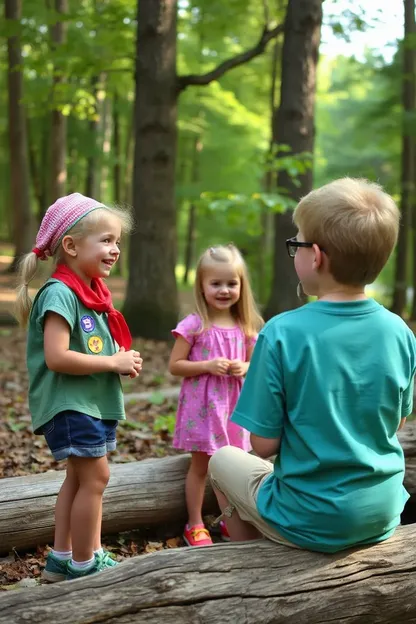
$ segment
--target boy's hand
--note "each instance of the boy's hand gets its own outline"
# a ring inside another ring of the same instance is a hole
[[[245,375],[247,371],[248,367],[248,363],[242,361],[238,359],[235,359],[230,362],[228,373],[232,375],[237,377],[241,377]]]
[[[228,371],[231,361],[225,358],[220,357],[215,359],[207,361],[206,364],[207,373],[214,375],[226,375]]]
[[[124,347],[121,347],[119,351],[112,356],[113,362],[113,368],[114,372],[124,375],[128,375],[132,378],[137,377],[142,369],[142,363],[143,361],[138,351],[131,350],[126,352]]]

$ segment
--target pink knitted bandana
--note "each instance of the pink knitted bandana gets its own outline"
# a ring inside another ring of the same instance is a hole
[[[55,203],[50,206],[43,217],[36,239],[36,247],[32,250],[41,260],[45,260],[54,254],[58,246],[60,241],[67,231],[71,228],[82,218],[95,209],[104,207],[101,203],[91,198],[84,196],[79,193],[74,193],[67,196],[57,199]]]

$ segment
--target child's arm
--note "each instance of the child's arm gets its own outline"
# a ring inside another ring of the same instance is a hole
[[[212,360],[200,361],[191,361],[187,360],[192,346],[181,336],[177,336],[169,361],[169,372],[173,375],[183,377],[192,377],[204,374],[223,375],[227,374],[228,369],[230,365],[230,361],[225,358],[217,358]]]
[[[404,426],[406,422],[406,417],[403,418],[402,417],[397,431],[400,431]]]
[[[250,441],[253,449],[258,456],[265,459],[270,457],[274,455],[279,451],[280,445],[280,438],[266,438],[250,433]]]
[[[47,312],[44,327],[44,345],[45,361],[48,368],[54,372],[73,375],[88,375],[103,372],[114,372],[120,374],[128,374],[133,377],[137,377],[141,369],[141,361],[140,354],[132,350],[127,352],[123,349],[111,356],[104,356],[84,354],[69,350],[70,338],[70,328],[66,320],[56,312]]]

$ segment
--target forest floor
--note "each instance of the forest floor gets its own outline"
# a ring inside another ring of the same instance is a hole
[[[146,340],[135,340],[134,347],[141,352],[144,362],[143,371],[139,378],[122,380],[126,397],[126,420],[119,424],[117,436],[118,443],[117,450],[109,455],[109,461],[115,463],[135,461],[151,457],[162,457],[176,452],[171,446],[179,381],[168,373],[167,367],[171,344]],[[26,475],[65,468],[65,463],[54,461],[43,437],[34,435],[31,429],[31,421],[27,400],[28,383],[25,359],[25,332],[12,325],[0,325],[0,488],[2,478]],[[50,545],[40,544],[36,550],[29,552],[12,551],[7,557],[0,557],[0,592],[37,584]],[[103,544],[119,560],[165,548],[179,547],[184,545],[180,536],[163,539],[160,535],[143,537],[137,532],[103,537]],[[0,319],[12,314],[15,295],[15,277],[5,272],[11,257],[2,254],[0,247]],[[120,276],[107,280],[115,301],[123,301],[125,282]],[[184,315],[189,312],[192,302],[192,295],[187,292],[180,292],[181,311]]]

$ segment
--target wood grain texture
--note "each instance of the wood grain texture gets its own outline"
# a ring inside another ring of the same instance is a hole
[[[416,564],[413,546],[416,539],[416,524],[398,528],[394,537],[381,544],[327,555],[292,549],[266,541],[161,551],[127,560],[115,568],[80,580],[0,594],[0,624],[53,624],[126,623],[155,624],[175,623],[222,624],[309,624],[342,623],[383,624],[416,622],[415,578]]]
[[[186,521],[186,511],[184,489],[185,478],[189,464],[189,455],[179,455],[160,459],[152,459],[123,464],[112,464],[110,468],[111,476],[104,495],[103,520],[103,533],[117,533],[121,531]],[[50,471],[43,474],[24,477],[9,478],[0,480],[0,553],[8,552],[13,548],[22,549],[48,543],[53,539],[54,523],[54,509],[57,496],[65,475],[63,471]],[[207,486],[205,511],[215,513],[217,509],[214,495],[211,488]]]

